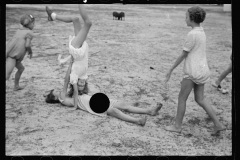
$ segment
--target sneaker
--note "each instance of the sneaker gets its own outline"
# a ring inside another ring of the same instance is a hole
[[[48,6],[46,6],[46,11],[48,15],[48,21],[53,21],[52,17],[51,16],[52,13],[51,8],[50,10]]]
[[[216,88],[217,88],[218,91],[221,91],[222,94],[226,94],[230,92],[226,89],[224,89],[220,86],[222,85],[218,85],[214,82],[212,82],[212,86]]]
[[[220,92],[222,88],[221,85],[218,85],[214,82],[212,82],[212,86],[216,88],[217,88]]]

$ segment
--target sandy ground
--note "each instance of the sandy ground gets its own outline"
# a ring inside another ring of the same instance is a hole
[[[194,100],[193,91],[189,96],[181,134],[170,133],[164,130],[165,126],[170,124],[176,113],[178,96],[180,89],[180,82],[182,78],[182,64],[175,69],[170,80],[170,99],[165,103],[162,96],[164,92],[162,82],[167,71],[182,51],[182,44],[190,28],[185,25],[185,11],[190,6],[178,5],[128,5],[115,4],[111,5],[85,5],[93,24],[87,39],[90,48],[89,65],[89,82],[92,93],[101,92],[114,99],[124,99],[133,103],[139,102],[139,107],[154,107],[158,101],[164,104],[158,116],[147,116],[147,124],[143,127],[122,121],[112,117],[103,118],[95,116],[81,110],[73,110],[60,104],[46,104],[42,95],[46,91],[52,89],[61,89],[63,85],[63,79],[67,70],[67,64],[60,68],[57,62],[58,53],[63,53],[64,57],[68,56],[68,36],[73,34],[72,24],[54,21],[49,23],[45,10],[45,5],[7,5],[6,12],[6,39],[9,40],[19,26],[18,22],[21,15],[26,14],[33,14],[36,18],[36,26],[34,31],[38,36],[32,40],[32,49],[34,54],[32,59],[24,59],[23,63],[26,68],[20,81],[20,85],[27,85],[25,89],[17,92],[12,90],[16,68],[6,84],[6,155],[157,155],[232,155],[232,130],[226,130],[218,136],[211,136],[213,129],[213,123],[203,109],[198,106]],[[229,65],[232,46],[231,14],[222,12],[222,8],[205,6],[207,13],[206,21],[202,24],[207,36],[207,57],[213,80]],[[205,86],[205,96],[210,104],[222,112],[217,116],[221,122],[230,129],[232,122],[232,97],[231,93],[224,95],[211,86],[209,81]],[[73,5],[51,5],[58,14],[79,16],[77,7]],[[125,21],[112,20],[112,11],[124,11],[126,15]],[[231,91],[232,85],[232,73],[222,83],[223,87]],[[141,117],[145,115],[129,114],[135,117]]]

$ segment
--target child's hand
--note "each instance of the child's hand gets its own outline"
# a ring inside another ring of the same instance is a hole
[[[166,75],[165,78],[164,84],[165,83],[166,84],[169,80],[171,75],[171,71],[169,70]]]
[[[30,60],[32,57],[32,53],[30,54],[28,54],[27,56]]]
[[[32,54],[33,53],[29,54],[29,58],[31,59],[32,58]]]
[[[71,55],[70,63],[73,63],[74,61],[73,55],[72,57]]]

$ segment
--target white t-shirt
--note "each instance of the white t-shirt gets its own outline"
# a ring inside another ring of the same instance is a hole
[[[210,75],[210,73],[207,62],[206,55],[206,36],[204,31],[202,27],[196,27],[192,29],[188,34],[183,47],[183,50],[189,52],[186,58],[185,57],[183,72],[184,70],[184,78],[190,79],[196,83],[197,84],[202,84],[206,83],[209,79]]]

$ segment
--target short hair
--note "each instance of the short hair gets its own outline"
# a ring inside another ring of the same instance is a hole
[[[198,6],[195,6],[188,9],[188,11],[190,20],[195,22],[196,23],[201,23],[205,20],[206,14],[205,10]]]
[[[59,99],[55,100],[55,96],[53,94],[54,89],[52,89],[48,95],[46,97],[45,101],[48,103],[54,104],[55,103],[60,103],[60,101],[58,100]]]
[[[20,24],[21,24],[25,27],[26,27],[31,23],[35,21],[35,18],[31,15],[23,15],[20,20]]]

